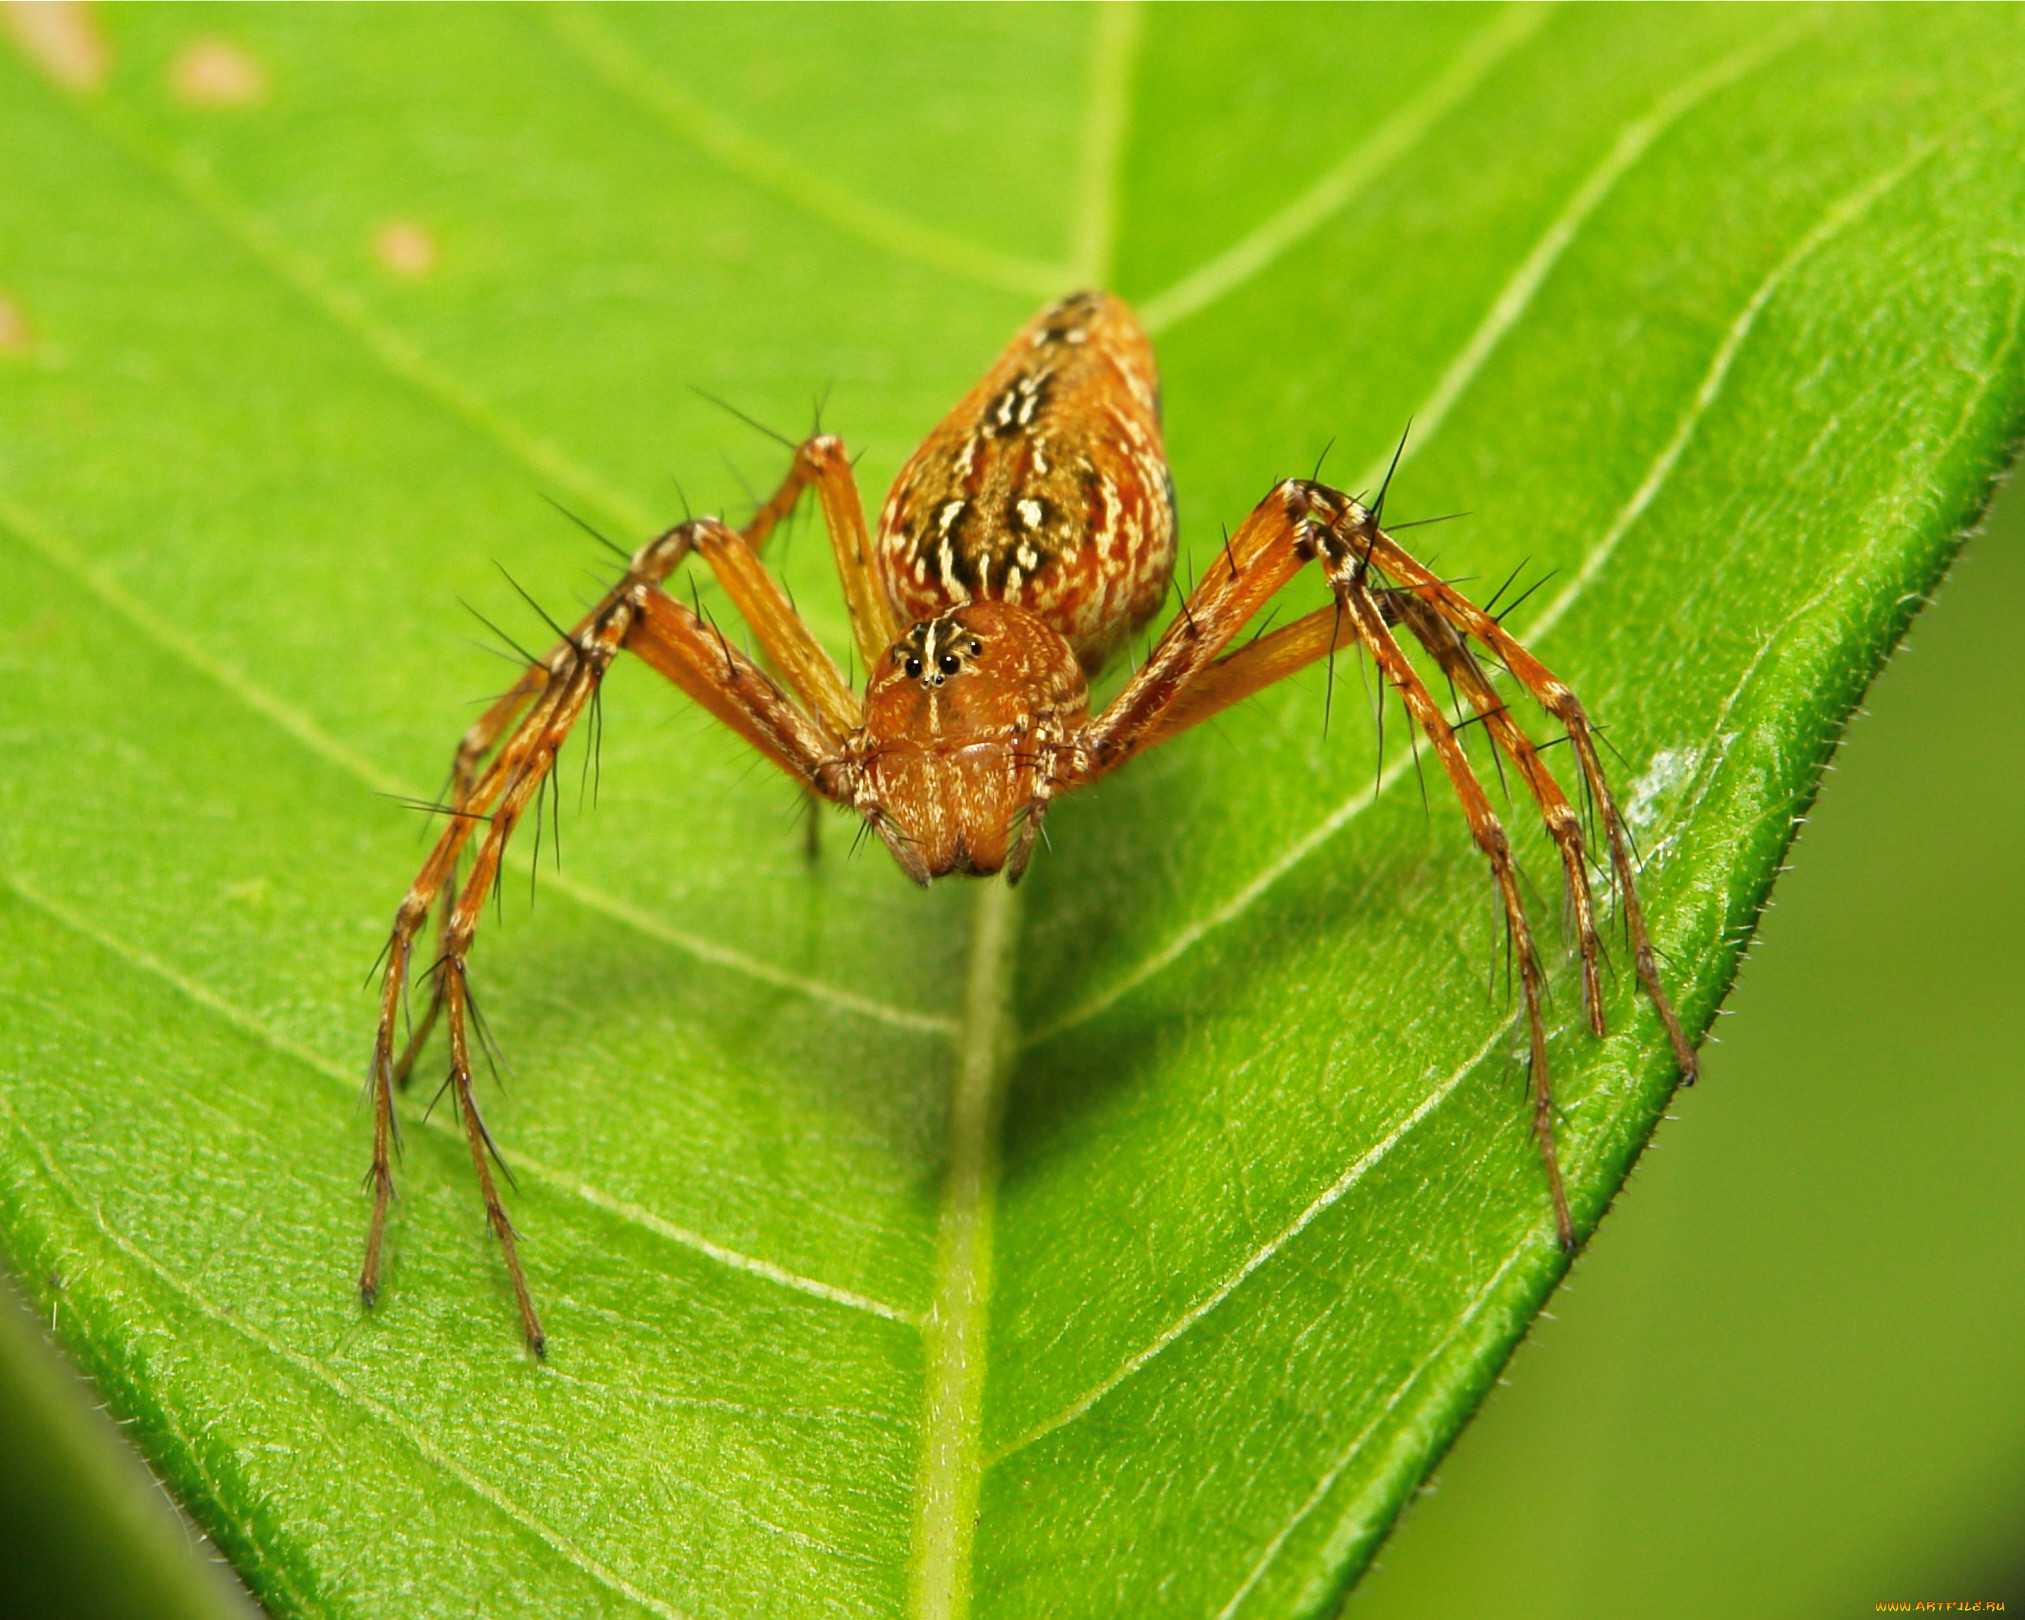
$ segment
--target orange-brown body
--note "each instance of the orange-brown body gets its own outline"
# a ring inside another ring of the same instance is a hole
[[[951,873],[1020,875],[1053,784],[1055,758],[1087,711],[1086,681],[1158,610],[1170,586],[1175,553],[1174,507],[1160,434],[1158,379],[1151,347],[1129,309],[1108,294],[1088,291],[1060,301],[1034,317],[903,467],[881,512],[873,553],[878,577],[894,607],[915,624],[890,650],[867,691],[863,726],[847,744],[859,772],[848,793],[918,882]]]
[[[1361,647],[1432,745],[1494,879],[1523,993],[1533,1082],[1533,1119],[1563,1243],[1576,1237],[1554,1152],[1541,965],[1507,836],[1449,718],[1393,634],[1401,628],[1441,670],[1537,806],[1561,859],[1591,1028],[1602,1034],[1601,953],[1583,823],[1482,662],[1488,655],[1561,729],[1602,832],[1638,974],[1689,1077],[1694,1055],[1664,993],[1635,893],[1631,844],[1608,788],[1593,730],[1576,696],[1489,615],[1415,559],[1381,528],[1383,489],[1373,505],[1309,479],[1279,482],[1229,536],[1124,687],[1094,716],[1086,683],[1158,610],[1172,582],[1176,532],[1152,350],[1129,309],[1105,293],[1084,291],[1037,314],[904,467],[871,534],[843,442],[820,432],[797,447],[790,473],[740,530],[711,517],[689,519],[642,547],[606,597],[477,720],[455,755],[447,825],[395,916],[373,1056],[373,1212],[359,1288],[369,1304],[380,1286],[382,1240],[393,1194],[394,1098],[441,1011],[450,1027],[450,1087],[531,1347],[545,1342],[492,1171],[473,1087],[467,957],[516,824],[540,804],[564,738],[593,706],[605,671],[622,649],[640,657],[809,792],[857,811],[918,883],[949,874],[1021,876],[1050,802],[1343,646]],[[760,558],[768,537],[810,489],[821,502],[867,687],[858,695]],[[757,639],[764,665],[661,586],[692,555],[706,562]],[[1325,573],[1330,603],[1237,647],[1236,636],[1308,564]],[[397,1059],[395,1041],[418,937],[433,910],[442,921],[429,1008]]]

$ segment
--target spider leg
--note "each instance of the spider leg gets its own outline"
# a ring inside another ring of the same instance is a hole
[[[442,954],[431,971],[450,1038],[449,1088],[464,1126],[489,1225],[502,1248],[528,1344],[539,1354],[545,1341],[491,1166],[497,1156],[476,1101],[469,1047],[476,1012],[469,991],[468,958],[487,899],[496,886],[507,844],[520,820],[539,799],[565,738],[593,701],[607,667],[622,647],[632,649],[799,782],[830,798],[846,795],[848,778],[837,739],[699,615],[671,599],[657,587],[703,533],[729,533],[708,519],[682,526],[643,550],[622,582],[580,627],[488,713],[460,747],[456,811],[401,906],[390,943],[371,1078],[374,1106],[373,1210],[360,1282],[362,1298],[370,1305],[378,1292],[386,1216],[392,1192],[394,1037],[414,945],[431,909],[454,883],[460,859],[480,825],[485,831],[445,919]]]
[[[683,690],[700,705],[798,783],[825,798],[848,803],[841,739],[821,721],[801,710],[759,664],[736,648],[703,616],[659,590],[642,590],[623,645]]]
[[[1045,836],[1043,820],[1057,790],[1065,781],[1057,772],[1057,763],[1074,752],[1074,739],[1067,729],[1053,723],[1043,723],[1022,743],[1020,764],[1032,771],[1033,785],[1030,795],[1016,815],[1016,826],[1002,870],[1008,886],[1017,884],[1023,876],[1036,841]]]
[[[690,532],[679,528],[659,537],[636,553],[625,576],[586,617],[493,703],[460,741],[453,764],[448,823],[398,908],[387,950],[369,1087],[373,1100],[373,1161],[367,1178],[374,1197],[359,1292],[369,1306],[378,1293],[386,1219],[394,1190],[392,1163],[398,1135],[392,1093],[406,1082],[424,1042],[446,1006],[452,1006],[453,1051],[462,1040],[451,964],[461,958],[456,929],[463,905],[450,905],[462,858],[476,830],[486,828],[481,863],[489,886],[512,823],[553,764],[553,753],[598,682],[634,614],[633,599],[675,568],[693,544]],[[441,949],[430,971],[431,1001],[396,1060],[394,1053],[416,942],[432,910],[441,908]],[[533,1321],[531,1307],[524,1306],[524,1323]],[[488,1215],[496,1201],[488,1192]]]
[[[862,505],[850,459],[840,439],[818,431],[796,448],[789,471],[773,494],[758,506],[738,537],[754,556],[749,568],[740,560],[709,558],[743,613],[758,634],[772,664],[788,677],[797,694],[840,735],[859,725],[862,715],[847,683],[825,651],[809,634],[783,591],[768,577],[750,583],[751,603],[740,596],[726,570],[745,576],[760,569],[756,558],[775,528],[793,512],[804,490],[815,484],[843,585],[858,652],[869,670],[897,637],[901,627],[872,564]],[[806,856],[812,864],[819,855],[821,822],[814,790],[806,790]],[[798,657],[783,660],[770,637],[806,644]],[[728,541],[718,540],[719,553],[731,550]]]
[[[691,524],[697,552],[704,558],[757,638],[768,664],[779,672],[796,697],[834,734],[843,735],[861,723],[861,708],[830,655],[800,619],[782,587],[764,565],[754,544],[744,534],[706,517]]]
[[[695,538],[687,526],[665,532],[633,555],[624,577],[538,660],[533,661],[466,731],[454,753],[445,809],[452,822],[427,860],[397,915],[390,952],[390,980],[405,995],[412,935],[455,884],[461,857],[474,828],[486,818],[486,803],[479,802],[479,785],[486,762],[524,723],[529,711],[576,660],[577,646],[633,589],[664,580],[689,553]],[[446,992],[437,968],[431,967],[431,998],[390,1071],[393,1085],[406,1087],[414,1064],[440,1016]],[[449,908],[445,903],[439,910],[439,931],[447,941]],[[382,1040],[387,1039],[388,1027],[383,1007]]]
[[[554,682],[549,699],[536,710],[515,740],[518,746],[503,754],[486,776],[498,791],[489,825],[451,911],[437,977],[445,991],[444,1006],[450,1041],[450,1086],[467,1137],[488,1220],[504,1255],[528,1345],[540,1355],[545,1341],[519,1259],[515,1232],[499,1196],[489,1161],[497,1155],[474,1096],[469,1034],[473,1010],[468,983],[468,958],[480,918],[497,879],[507,843],[523,814],[537,799],[568,733],[584,710],[629,627],[634,603],[626,598],[583,641],[576,664]]]
[[[1503,753],[1517,763],[1558,847],[1567,881],[1583,972],[1585,1010],[1593,1028],[1601,1032],[1600,941],[1587,880],[1586,837],[1540,754],[1498,699],[1466,638],[1472,639],[1511,672],[1522,688],[1562,725],[1577,758],[1582,794],[1602,823],[1612,888],[1621,903],[1641,985],[1661,1018],[1685,1083],[1694,1082],[1697,1060],[1664,991],[1635,887],[1635,852],[1603,772],[1592,726],[1575,695],[1489,615],[1411,556],[1383,531],[1356,518],[1360,508],[1339,493],[1307,485],[1315,510],[1358,555],[1368,569],[1401,581],[1405,587],[1382,598],[1466,692]],[[1139,734],[1126,737],[1113,762],[1151,748],[1359,638],[1334,603],[1250,642],[1236,653],[1199,664],[1162,705],[1141,716]],[[1241,572],[1234,555],[1229,569],[1213,571],[1228,584]],[[1267,500],[1282,499],[1288,485]]]
[[[1517,723],[1464,638],[1439,611],[1413,591],[1401,591],[1389,597],[1401,621],[1463,692],[1503,754],[1511,759],[1528,786],[1560,855],[1581,965],[1584,1005],[1593,1032],[1600,1036],[1606,1032],[1599,975],[1600,948],[1581,822],[1533,743]]]
[[[485,812],[472,806],[480,768],[487,757],[511,731],[529,705],[547,689],[560,648],[543,659],[532,663],[463,736],[455,753],[442,811],[452,819],[451,833],[459,834],[445,864],[437,858],[446,852],[441,842],[409,893],[410,902],[421,896],[424,921],[429,910],[439,912],[439,936],[447,933],[450,907],[438,904],[445,892],[455,886],[463,849],[474,823],[485,819]],[[437,1023],[446,992],[435,965],[427,973],[432,989],[422,1018],[411,1025],[407,1042],[392,1069],[393,1084],[404,1089],[409,1082],[414,1063]],[[401,923],[397,917],[394,947],[406,962]],[[406,972],[396,976],[405,998]]]
[[[390,945],[371,1075],[374,1104],[374,1157],[369,1179],[375,1197],[360,1284],[361,1297],[370,1305],[377,1296],[386,1216],[393,1189],[390,1153],[394,1131],[393,1092],[397,1077],[391,1049],[413,945],[430,908],[455,879],[458,862],[476,827],[486,827],[474,862],[445,918],[442,954],[430,972],[449,1026],[451,1057],[450,1085],[472,1149],[489,1222],[503,1250],[529,1345],[540,1354],[544,1338],[520,1267],[515,1240],[485,1157],[490,1148],[472,1091],[468,1036],[468,955],[483,908],[495,884],[507,842],[521,817],[540,791],[565,737],[583,711],[631,623],[635,597],[614,595],[595,624],[565,645],[532,707],[478,776],[400,908]],[[413,1042],[403,1061],[413,1061]]]
[[[1397,623],[1416,639],[1470,702],[1502,757],[1518,768],[1556,846],[1566,877],[1582,969],[1585,1010],[1592,1028],[1601,1034],[1600,943],[1580,817],[1493,685],[1472,641],[1506,668],[1522,688],[1562,724],[1577,755],[1585,801],[1597,807],[1644,988],[1659,1012],[1686,1080],[1694,1078],[1694,1057],[1661,986],[1636,894],[1630,839],[1607,788],[1588,718],[1571,692],[1487,615],[1399,547],[1361,504],[1326,486],[1295,480],[1276,486],[1229,542],[1226,568],[1212,569],[1117,698],[1074,737],[1058,775],[1064,786],[1084,783],[1345,645],[1362,644],[1431,744],[1457,792],[1473,837],[1489,862],[1523,996],[1529,1043],[1534,1124],[1562,1241],[1572,1245],[1574,1233],[1555,1146],[1545,1035],[1543,972],[1510,843],[1452,725],[1391,632]],[[1310,559],[1321,559],[1332,588],[1332,603],[1226,654],[1237,628]]]
[[[693,550],[701,554],[757,636],[770,663],[781,672],[793,691],[833,732],[843,733],[860,723],[859,706],[827,652],[802,623],[779,584],[759,559],[758,548],[798,496],[808,477],[797,480],[808,446],[802,447],[790,476],[742,533],[713,518],[694,519],[669,532],[640,553],[622,581],[573,629],[572,636],[584,635],[618,599],[642,583],[659,583]],[[448,805],[454,817],[468,818],[479,769],[570,655],[571,642],[563,641],[532,666],[474,724],[461,741],[454,760]],[[448,954],[449,907],[436,904],[455,881],[458,862],[454,856],[447,867],[434,873],[429,902],[438,911],[446,947],[430,972],[431,994],[422,1018],[415,1023],[393,1070],[394,1084],[404,1086],[442,1011],[447,991],[442,973]],[[821,472],[820,446],[811,465]]]
[[[900,634],[903,628],[875,569],[863,506],[852,463],[840,437],[818,433],[796,447],[791,468],[774,494],[759,507],[742,531],[742,537],[756,554],[776,527],[791,512],[805,489],[814,486],[824,515],[845,596],[859,659],[871,670]]]
[[[1110,771],[1180,727],[1166,723],[1177,707],[1188,707],[1190,691],[1245,624],[1317,553],[1323,531],[1311,519],[1310,487],[1291,479],[1275,487],[1225,542],[1226,568],[1210,567],[1123,689],[1080,732],[1061,773],[1065,784],[1080,785]]]
[[[1655,951],[1645,924],[1634,881],[1636,862],[1627,828],[1610,791],[1597,749],[1595,731],[1576,695],[1493,618],[1432,573],[1384,533],[1373,528],[1368,542],[1357,542],[1377,568],[1408,585],[1456,629],[1475,639],[1510,672],[1519,685],[1567,731],[1588,794],[1597,808],[1610,861],[1611,880],[1623,910],[1639,980],[1667,1032],[1684,1084],[1694,1082],[1698,1062],[1661,983]]]
[[[1214,661],[1176,695],[1135,751],[1153,747],[1343,648],[1360,646],[1360,637],[1347,619],[1341,602],[1333,602],[1275,630],[1258,635],[1237,652]]]
[[[1509,840],[1449,721],[1385,623],[1383,612],[1358,556],[1347,547],[1332,548],[1326,562],[1331,584],[1346,607],[1346,618],[1430,741],[1460,799],[1472,836],[1488,860],[1501,901],[1511,953],[1518,967],[1529,1039],[1534,1131],[1548,1179],[1558,1233],[1563,1247],[1575,1246],[1575,1235],[1555,1146],[1544,1018],[1544,976],[1523,902]]]
[[[803,712],[759,664],[739,651],[700,613],[657,590],[644,592],[626,646],[801,786],[810,796],[862,809],[854,797],[859,774],[845,756],[843,740],[816,716]],[[879,830],[906,867],[914,858],[894,842],[897,833],[883,825]]]

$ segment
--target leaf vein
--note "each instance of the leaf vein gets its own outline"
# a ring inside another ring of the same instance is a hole
[[[1290,1537],[1323,1500],[1355,1458],[1419,1380],[1480,1314],[1516,1263],[1531,1249],[1537,1249],[1552,1240],[1544,1227],[1533,1232],[1509,1254],[1408,1377],[1400,1382],[1343,1453],[1329,1466],[1291,1518],[1266,1545],[1237,1589],[1219,1612],[1215,1620],[1230,1620],[1272,1565]],[[1410,1443],[1421,1443],[1419,1436],[1402,1437]]]
[[[1410,419],[1415,431],[1397,456],[1402,467],[1428,444],[1505,335],[1525,315],[1538,291],[1586,223],[1622,179],[1672,126],[1716,93],[1737,83],[1824,23],[1823,15],[1804,13],[1731,52],[1664,95],[1644,113],[1621,128],[1601,162],[1589,172],[1499,292],[1474,331]],[[1359,479],[1359,487],[1374,488],[1386,477],[1393,460],[1390,452],[1381,454]]]
[[[476,389],[434,360],[421,345],[373,312],[365,300],[312,257],[291,247],[273,226],[228,189],[206,166],[149,138],[126,111],[109,102],[86,104],[72,97],[69,102],[192,209],[219,230],[280,283],[356,341],[389,372],[495,444],[540,477],[552,481],[634,533],[652,533],[660,526],[647,508],[496,407]]]
[[[63,1169],[47,1144],[31,1130],[1,1090],[0,1109],[40,1161],[46,1176],[114,1247],[209,1319],[241,1337],[301,1375],[378,1420],[418,1455],[534,1536],[595,1581],[666,1620],[689,1620],[686,1615],[634,1585],[553,1525],[517,1503],[486,1478],[437,1444],[425,1428],[357,1388],[319,1361],[292,1348],[217,1303],[127,1237]]]
[[[919,1327],[918,1314],[856,1292],[799,1274],[772,1262],[736,1251],[677,1225],[628,1200],[618,1198],[513,1149],[501,1147],[499,1156],[516,1172],[722,1264],[803,1294],[906,1325]],[[99,929],[90,920],[43,893],[16,873],[4,872],[0,880],[16,896],[57,923],[173,988],[196,1004],[280,1054],[337,1083],[349,1095],[357,1094],[358,1080],[311,1049],[298,1044],[203,984],[139,947]],[[461,1143],[462,1131],[430,1114],[413,1123]]]
[[[1463,45],[1449,65],[1301,194],[1229,247],[1142,304],[1139,313],[1147,332],[1158,335],[1210,305],[1256,276],[1328,222],[1358,194],[1409,152],[1509,54],[1538,31],[1550,7],[1516,3],[1504,9]]]
[[[1788,250],[1754,290],[1727,327],[1704,376],[1672,435],[1574,576],[1530,624],[1527,635],[1536,638],[1548,633],[1605,567],[1626,532],[1639,520],[1664,488],[1705,416],[1721,393],[1733,365],[1764,307],[1797,268],[1858,220],[1938,149],[1941,137],[1935,136],[1915,144],[1912,151],[1833,203]]]
[[[1108,282],[1119,214],[1122,154],[1130,123],[1134,73],[1144,20],[1138,0],[1114,0],[1092,7],[1091,60],[1080,179],[1073,207],[1071,260],[1078,282],[1096,288]]]
[[[1143,1368],[1225,1300],[1255,1272],[1282,1251],[1356,1185],[1430,1116],[1493,1051],[1513,1025],[1508,1018],[1458,1067],[1328,1185],[1295,1218],[1247,1256],[1237,1268],[1160,1331],[1147,1345],[1124,1360],[1113,1373],[1053,1416],[1037,1424],[993,1453],[986,1461],[991,1467],[1049,1434],[1082,1417],[1104,1397]]]
[[[965,1620],[969,1606],[982,1458],[979,1441],[985,1384],[1004,1092],[1010,1069],[1013,972],[1019,924],[1018,891],[996,877],[979,886],[969,953],[964,1034],[953,1065],[946,1152],[938,1214],[933,1303],[924,1323],[922,1452],[915,1490],[915,1530],[908,1585],[908,1612],[913,1620]]]
[[[1004,254],[927,226],[808,172],[783,153],[752,136],[674,85],[610,28],[580,5],[546,8],[548,27],[604,84],[735,177],[782,200],[817,222],[852,235],[884,252],[1001,291],[1043,298],[1058,294],[1071,273],[1065,268]]]

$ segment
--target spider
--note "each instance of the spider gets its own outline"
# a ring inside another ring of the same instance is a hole
[[[1112,295],[1086,290],[1042,309],[904,466],[871,534],[843,442],[819,432],[796,447],[786,479],[740,530],[710,516],[677,525],[636,552],[619,583],[474,723],[455,752],[445,828],[400,905],[389,941],[369,1083],[373,1104],[372,1213],[359,1289],[368,1306],[378,1292],[396,1132],[393,1097],[440,1013],[448,1016],[450,1090],[531,1350],[541,1355],[545,1339],[488,1159],[494,1150],[473,1091],[468,953],[508,842],[621,649],[637,654],[811,794],[854,810],[917,884],[952,874],[1021,878],[1050,802],[1342,647],[1362,647],[1432,744],[1492,874],[1523,998],[1534,1130],[1561,1243],[1576,1241],[1555,1148],[1543,1010],[1544,974],[1508,839],[1457,733],[1396,637],[1403,628],[1460,693],[1527,788],[1560,855],[1589,1026],[1604,1034],[1597,921],[1582,820],[1494,686],[1485,659],[1502,668],[1564,731],[1606,844],[1605,880],[1619,898],[1639,980],[1658,1012],[1686,1080],[1696,1061],[1662,986],[1636,893],[1630,840],[1607,785],[1592,725],[1574,694],[1485,612],[1411,556],[1381,526],[1384,490],[1371,505],[1312,479],[1279,482],[1228,539],[1140,666],[1101,713],[1090,714],[1088,682],[1158,610],[1173,580],[1175,521],[1152,348],[1129,309]],[[867,685],[857,695],[760,559],[767,538],[812,486],[825,516]],[[765,667],[661,586],[693,552],[707,563],[758,639]],[[1321,566],[1330,604],[1231,651],[1237,632],[1310,561]],[[397,1057],[396,1032],[417,939],[434,909],[442,930],[428,1010]]]

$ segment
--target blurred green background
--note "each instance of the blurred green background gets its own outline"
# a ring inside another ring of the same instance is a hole
[[[1684,1094],[1591,1249],[1348,1607],[1352,1620],[1448,1615],[1829,1617],[1872,1612],[1880,1599],[2025,1599],[2025,1202],[2017,1196],[2025,1133],[2017,1028],[2025,997],[2025,860],[2018,804],[2025,781],[2025,672],[2012,646],[2025,612],[2025,487],[2012,486],[1873,691],[1798,842],[1697,1088]],[[24,1313],[10,1306],[0,1354],[0,1600],[8,1613],[152,1617],[213,1612],[209,1581],[176,1570],[195,1547],[76,1387],[59,1386]]]

